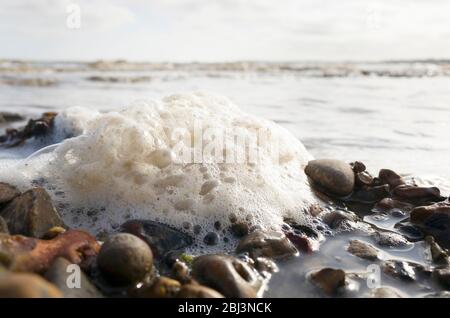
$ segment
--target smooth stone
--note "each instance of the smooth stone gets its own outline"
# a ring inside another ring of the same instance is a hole
[[[381,287],[374,289],[370,294],[372,298],[403,298],[403,297],[401,293],[395,289],[390,287]]]
[[[217,233],[213,232],[210,232],[206,234],[203,240],[203,242],[207,245],[217,245],[219,241],[219,235]]]
[[[248,252],[250,257],[254,258],[261,257],[261,256],[276,259],[285,258],[291,256],[297,255],[298,252],[296,248],[286,236],[281,232],[256,230],[243,238],[239,243],[236,249],[236,254]]]
[[[450,264],[450,258],[449,256],[444,249],[440,247],[438,243],[437,244],[432,236],[426,236],[425,241],[428,245],[430,249],[430,251],[431,257],[434,263],[439,264]]]
[[[130,233],[144,240],[151,248],[155,258],[162,258],[167,253],[176,250],[181,250],[193,244],[193,239],[189,235],[171,227],[161,223],[147,220],[130,220],[123,224],[121,227],[122,232]]]
[[[389,169],[382,169],[379,171],[379,175],[378,177],[382,184],[387,184],[393,189],[397,187],[397,186],[405,184],[405,182],[402,177],[395,172]]]
[[[261,278],[257,274],[250,265],[234,257],[226,255],[204,255],[196,258],[193,263],[192,268],[192,276],[200,283],[218,291],[226,297],[239,298],[254,298],[259,296],[259,292],[263,286]]]
[[[3,217],[0,216],[0,233],[4,233],[9,234],[8,226],[6,222]]]
[[[439,268],[434,270],[432,275],[434,279],[440,283],[446,290],[450,290],[450,267],[445,267],[447,268]]]
[[[177,298],[224,298],[224,296],[215,290],[207,287],[205,286],[194,284],[185,284],[187,285],[183,285],[177,295]]]
[[[363,242],[359,240],[351,240],[349,245],[347,249],[348,252],[360,258],[361,258],[369,260],[374,260],[378,259],[379,251],[378,249],[367,243]]]
[[[390,192],[389,185],[379,185],[381,186],[370,187],[366,189],[359,189],[355,191],[354,191],[349,200],[357,202],[368,203],[374,203],[383,199],[389,196],[390,196]]]
[[[328,295],[333,295],[338,293],[339,289],[345,286],[346,279],[346,275],[344,271],[340,269],[324,268],[320,270],[311,274],[310,279]]]
[[[332,159],[317,159],[309,162],[305,169],[305,172],[312,181],[328,192],[340,196],[346,196],[352,193],[354,187],[355,181],[354,173],[350,165],[343,161]]]
[[[407,281],[415,281],[416,277],[416,274],[414,269],[408,262],[395,260],[388,260],[383,262],[382,263],[382,268],[384,272],[386,274],[399,279]]]
[[[91,283],[89,279],[80,268],[79,271],[75,272],[69,266],[74,265],[64,258],[58,257],[52,264],[45,274],[45,278],[50,282],[54,284],[63,294],[65,298],[101,298],[102,296],[96,287]],[[79,273],[79,287],[69,288],[68,282],[76,283],[74,277],[73,279],[75,273]]]
[[[331,229],[336,229],[340,227],[343,223],[345,223],[349,224],[350,222],[354,222],[358,220],[358,217],[354,214],[350,212],[336,211],[332,211],[324,216],[323,218],[323,222],[328,225]]]
[[[164,276],[160,276],[155,278],[151,284],[140,288],[137,292],[137,297],[142,298],[172,298],[176,296],[180,290],[181,285],[179,281]]]
[[[444,199],[440,194],[440,190],[436,187],[420,187],[409,185],[400,185],[392,190],[392,195],[395,197],[407,200],[414,202],[421,202],[425,201],[426,202],[443,201]]]
[[[144,278],[145,275],[151,271],[153,262],[152,252],[148,245],[141,239],[131,234],[125,233],[120,233],[112,236],[105,241],[101,248],[97,258],[98,267],[102,273],[114,282],[121,284],[131,284],[139,281]]]
[[[51,228],[55,226],[64,227],[64,223],[56,210],[48,193],[42,188],[35,188],[25,192],[21,195],[17,197],[4,208],[0,215],[4,218],[8,225],[9,231],[12,234],[19,234],[32,237],[40,238]]]
[[[441,246],[449,250],[450,247],[450,206],[448,202],[443,203],[438,203],[428,206],[417,207],[411,211],[410,218],[411,222],[417,225],[422,231],[428,235],[432,235]]]
[[[7,273],[0,276],[0,298],[60,298],[64,296],[57,287],[36,274],[26,273]]]
[[[381,232],[375,232],[372,236],[375,242],[380,246],[395,248],[401,248],[407,246],[411,244],[408,240],[401,235],[397,233],[391,232],[383,232],[379,231]]]
[[[20,193],[17,189],[17,188],[13,186],[3,182],[0,182],[0,206],[10,202],[11,201],[15,198],[20,195]]]

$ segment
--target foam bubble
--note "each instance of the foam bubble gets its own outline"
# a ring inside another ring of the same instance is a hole
[[[20,164],[12,171],[2,171],[0,178],[26,187],[37,180],[44,180],[58,204],[65,220],[71,226],[84,228],[96,233],[104,230],[108,231],[130,218],[157,220],[181,229],[186,222],[201,226],[204,231],[213,228],[214,222],[219,221],[225,228],[230,222],[230,216],[234,215],[239,220],[249,220],[266,228],[280,229],[284,218],[290,218],[302,223],[306,222],[306,210],[316,202],[303,171],[306,164],[312,158],[300,141],[283,128],[270,121],[246,114],[226,98],[203,93],[166,96],[162,101],[138,102],[119,112],[100,113],[80,108],[66,110],[56,117],[56,130],[58,134],[76,136],[63,141],[51,151],[35,156]],[[223,144],[217,143],[215,138],[222,132],[239,132],[238,136],[254,141],[244,145],[244,154],[235,137],[224,133]],[[244,160],[233,162],[223,162],[219,159],[231,154],[235,158],[241,156]],[[255,135],[255,131],[263,130],[268,137],[261,138]],[[195,134],[199,121],[203,126],[203,134]],[[192,162],[188,162],[180,154],[192,154]],[[252,153],[259,153],[258,161],[249,160]],[[278,158],[274,158],[272,150],[277,149]]]

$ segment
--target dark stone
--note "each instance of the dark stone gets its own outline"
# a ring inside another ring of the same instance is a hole
[[[363,162],[357,161],[350,163],[350,165],[355,174],[363,172],[366,170],[366,167]]]
[[[177,295],[177,298],[224,298],[224,296],[218,292],[212,289],[205,286],[194,284],[185,284],[187,285],[183,285]]]
[[[79,279],[79,286],[75,285],[76,281],[74,277],[75,271],[68,266],[75,265],[64,259],[66,258],[58,257],[52,264],[45,274],[45,278],[50,282],[54,284],[63,294],[65,298],[98,298],[102,297],[102,296],[95,286],[91,283],[88,277],[78,268],[80,274]],[[73,286],[68,285],[69,282],[73,284]]]
[[[11,234],[19,234],[39,238],[43,236],[49,229],[55,226],[59,226],[64,227],[64,223],[56,210],[48,193],[42,188],[35,188],[27,191],[10,202],[0,214],[4,218],[8,225],[9,230]]]
[[[405,182],[402,177],[395,172],[389,169],[380,169],[378,178],[382,184],[387,184],[393,189],[398,186],[401,185],[405,184]]]
[[[437,244],[432,236],[428,236],[425,238],[425,242],[427,243],[430,250],[431,257],[434,263],[437,264],[450,264],[450,258],[446,251],[443,249]]]
[[[305,172],[310,179],[314,182],[314,184],[319,186],[319,190],[323,189],[328,193],[343,197],[349,195],[353,190],[355,181],[355,177],[352,169],[349,164],[339,160],[329,159],[319,159],[310,161],[306,167]]]
[[[11,273],[0,275],[0,298],[60,298],[64,295],[59,291],[57,287],[43,279],[43,278],[35,274],[27,273]]]
[[[354,222],[357,221],[357,216],[352,213],[348,212],[344,212],[339,210],[337,211],[333,211],[327,214],[323,217],[323,222],[328,225],[331,229],[336,229],[340,227],[342,223]]]
[[[344,271],[340,269],[325,268],[313,273],[312,273],[310,277],[313,282],[319,287],[328,295],[334,295],[338,293],[340,289],[345,286],[346,279],[346,275]]]
[[[414,226],[409,224],[403,224],[400,222],[395,225],[395,228],[406,238],[410,241],[412,242],[416,242],[422,240],[424,237],[423,233],[418,229]]]
[[[383,270],[386,274],[399,279],[407,281],[415,281],[416,279],[416,274],[414,269],[408,262],[395,260],[387,260],[382,263],[382,268]]]
[[[133,235],[126,233],[120,233],[110,237],[102,246],[98,255],[97,260],[98,266],[102,273],[113,282],[120,284],[131,284],[139,281],[144,278],[144,276],[150,272],[152,268],[153,258],[152,253],[148,245],[141,239]]]
[[[8,203],[18,196],[20,193],[17,189],[17,188],[13,186],[6,183],[0,182],[0,206],[4,205],[4,204]]]
[[[249,230],[249,228],[248,224],[241,222],[237,222],[239,223],[234,223],[230,226],[230,230],[231,232],[234,236],[239,238],[244,236],[248,234]]]
[[[370,187],[357,190],[351,195],[350,200],[358,202],[369,203],[373,203],[381,200],[385,198],[390,196],[390,190],[389,185],[382,185],[380,186]]]
[[[239,243],[236,249],[236,253],[243,253],[248,252],[251,258],[256,258],[262,256],[270,258],[283,258],[295,255],[299,252],[290,241],[282,232],[268,231],[257,230],[252,232],[243,238]]]
[[[192,267],[192,274],[195,279],[202,284],[214,289],[218,291],[226,297],[239,298],[254,298],[258,296],[263,284],[260,278],[253,269],[246,263],[234,257],[225,255],[206,255],[195,258]]]
[[[374,261],[378,259],[378,255],[379,253],[378,249],[367,243],[357,240],[351,240],[349,245],[347,249],[348,252],[360,258],[361,258]]]
[[[22,144],[28,139],[34,137],[38,137],[43,136],[50,132],[53,127],[54,123],[54,119],[58,113],[48,112],[43,114],[41,118],[37,119],[30,119],[25,127],[18,129],[7,129],[5,135],[0,136],[0,146],[7,147],[14,147]]]
[[[210,232],[206,234],[203,240],[203,242],[207,245],[217,245],[219,241],[219,235],[217,233],[213,232]]]
[[[368,172],[364,171],[365,172],[360,172],[355,174],[355,182],[358,187],[365,187],[374,185],[374,179]]]
[[[433,278],[441,284],[445,289],[450,291],[450,267],[446,267],[448,268],[439,268],[434,270],[433,274]]]
[[[432,235],[436,239],[439,244],[445,248],[450,248],[450,204],[441,202],[443,203],[438,203],[428,206],[417,207],[411,211],[410,218],[411,222],[420,228],[426,235]]]
[[[446,199],[440,195],[440,190],[436,187],[420,187],[409,185],[399,185],[391,192],[394,197],[416,203],[423,202],[438,202]]]
[[[130,233],[137,236],[145,241],[151,248],[155,258],[161,258],[170,251],[181,250],[193,244],[193,240],[189,235],[171,227],[161,223],[147,220],[132,220],[125,223],[121,226],[122,232]]]

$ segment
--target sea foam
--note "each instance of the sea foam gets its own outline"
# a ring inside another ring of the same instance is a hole
[[[17,184],[24,189],[33,184],[40,184],[47,187],[57,203],[66,223],[71,226],[84,228],[95,233],[112,230],[128,219],[134,218],[156,220],[180,228],[191,230],[194,225],[200,225],[203,231],[208,231],[217,220],[224,226],[228,226],[231,217],[268,228],[279,229],[286,217],[303,223],[308,222],[307,211],[317,201],[310,189],[304,169],[311,156],[299,140],[286,130],[273,122],[247,114],[226,98],[206,93],[191,93],[169,96],[159,101],[140,101],[119,112],[100,113],[82,108],[73,108],[62,111],[56,118],[55,131],[56,140],[67,136],[74,136],[21,162],[13,169],[1,170],[0,179]]]

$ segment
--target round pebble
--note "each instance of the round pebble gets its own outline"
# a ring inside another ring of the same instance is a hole
[[[122,284],[129,284],[134,283],[140,280],[152,269],[153,257],[151,250],[145,242],[136,236],[126,233],[121,233],[110,237],[102,246],[97,258],[98,265],[101,272],[113,281]]]

